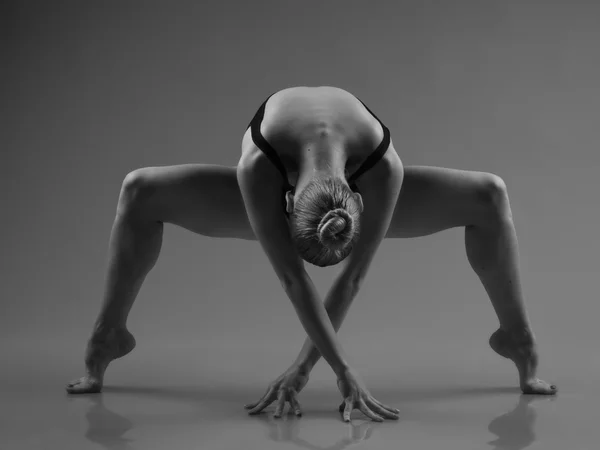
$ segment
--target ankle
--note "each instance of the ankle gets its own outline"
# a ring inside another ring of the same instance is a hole
[[[113,330],[123,330],[127,328],[124,321],[105,318],[100,318],[94,323],[92,334],[95,335],[104,334]]]
[[[525,347],[531,347],[535,346],[535,336],[532,329],[529,325],[519,325],[521,326],[503,327],[501,328],[505,331],[513,343]]]

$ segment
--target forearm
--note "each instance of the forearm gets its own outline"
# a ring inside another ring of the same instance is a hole
[[[336,333],[339,329],[358,291],[356,283],[350,282],[346,277],[338,277],[334,284],[331,288],[324,303],[325,308],[332,326]],[[303,371],[309,373],[321,357],[321,353],[309,336],[306,340],[299,354],[294,363],[302,368]]]
[[[297,282],[292,282],[286,290],[302,324],[309,337],[309,341],[315,348],[319,356],[323,356],[327,361],[334,371],[338,375],[345,370],[348,366],[345,356],[336,336],[336,330],[329,317],[328,312],[323,304],[320,300],[315,287],[308,276]]]

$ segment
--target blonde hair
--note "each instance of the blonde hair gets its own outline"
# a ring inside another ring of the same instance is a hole
[[[326,179],[314,179],[301,191],[294,203],[293,212],[290,217],[291,232],[297,251],[304,260],[319,267],[324,267],[337,264],[348,256],[359,236],[360,230],[360,207],[352,191],[344,181],[338,178],[328,178]]]

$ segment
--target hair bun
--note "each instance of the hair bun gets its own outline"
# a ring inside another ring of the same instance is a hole
[[[341,249],[352,239],[354,226],[354,219],[344,208],[338,208],[337,209],[331,210],[321,219],[317,229],[320,241],[325,245],[333,249]]]

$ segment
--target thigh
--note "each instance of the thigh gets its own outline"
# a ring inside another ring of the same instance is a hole
[[[156,220],[177,225],[199,234],[212,237],[223,237],[255,240],[254,234],[250,226],[238,185],[235,167],[204,164],[187,164],[181,165],[142,168],[133,172],[134,183],[146,188],[149,193],[144,203]]]
[[[450,228],[467,226],[476,223],[484,217],[488,208],[485,198],[490,186],[495,183],[498,177],[490,173],[426,166],[405,166],[403,185],[394,212],[393,217],[386,238],[408,238],[429,235]]]

